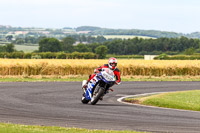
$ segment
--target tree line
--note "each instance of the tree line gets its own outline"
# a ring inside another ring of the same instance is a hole
[[[98,43],[93,43],[92,46],[96,46],[91,48],[89,44],[86,44],[80,43],[76,45],[74,45],[75,41],[75,39],[71,37],[66,37],[59,41],[58,39],[54,38],[45,38],[41,40],[40,39],[39,46],[39,51],[37,52],[58,52],[63,51],[67,53],[78,52],[92,52],[97,54],[98,58],[102,59],[105,58],[107,53],[108,49],[105,45],[101,45]]]
[[[34,44],[38,44],[41,39],[46,38],[48,38],[44,36],[36,37],[31,36],[23,37],[18,37],[13,40],[14,37],[12,35],[8,35],[4,38],[8,41],[14,44],[24,45],[25,44],[29,44],[27,45]],[[94,42],[101,43],[106,41],[110,41],[114,39],[106,39],[105,37],[101,36],[94,36],[88,35],[90,36],[75,34],[73,35],[67,35],[67,37],[70,37],[74,39],[76,43],[77,42],[82,43],[82,42],[89,43],[96,43]],[[63,39],[62,37],[61,40]]]
[[[184,37],[176,38],[168,38],[148,39],[136,38],[124,40],[120,39],[98,43],[85,43],[87,44],[81,43],[75,44],[76,40],[72,37],[66,37],[61,40],[59,40],[55,38],[44,38],[39,41],[39,50],[34,52],[62,52],[67,53],[80,52],[78,53],[90,52],[95,53],[98,57],[96,58],[105,58],[106,54],[121,55],[139,55],[152,54],[156,54],[158,55],[163,53],[172,54],[177,54],[185,52],[183,53],[191,54],[195,52],[200,53],[200,40],[198,39],[188,38]],[[8,44],[5,46],[1,46],[0,48],[0,52],[10,52],[14,51],[14,46],[13,48],[12,44]]]
[[[94,43],[86,44],[80,43],[76,45],[73,45],[75,41],[75,39],[71,37],[67,37],[60,41],[55,38],[48,38],[42,39],[39,43],[39,52],[55,52],[62,51],[70,53],[75,51],[80,52],[90,52],[97,53],[97,49],[102,48],[104,53],[119,55],[131,55],[136,54],[134,55],[155,54],[160,54],[165,52],[178,54],[190,48],[194,48],[195,50],[199,52],[200,43],[200,39],[195,39],[183,37],[177,38],[168,38],[148,39],[136,38],[125,40],[119,39],[110,41],[106,41],[101,43]]]
[[[111,54],[123,55],[136,54],[142,55],[149,54],[160,54],[165,52],[178,54],[185,51],[186,49],[193,48],[199,51],[200,45],[200,40],[198,39],[194,39],[190,38],[190,39],[185,37],[182,37],[178,38],[165,38],[151,39],[147,39],[137,38],[125,40],[115,40],[108,42],[102,44],[108,47],[108,53]]]

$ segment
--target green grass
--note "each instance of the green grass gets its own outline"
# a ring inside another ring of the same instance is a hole
[[[25,53],[30,52],[32,52],[39,49],[39,45],[31,45],[33,44],[27,45],[18,45],[16,44],[14,45],[16,50],[19,51],[24,51]],[[0,42],[0,46],[7,44],[9,43],[5,43],[1,44]]]
[[[22,125],[14,124],[0,123],[0,133],[141,133],[143,132],[127,131],[117,131],[101,130],[90,130],[86,129],[72,128],[57,127],[53,126],[52,127],[42,126],[38,126]]]
[[[36,46],[32,45],[28,46],[30,45],[16,45],[15,43],[15,47],[17,51],[31,52],[32,52],[39,49],[39,46],[35,45]]]
[[[0,41],[0,45],[4,44],[2,45],[6,44],[9,44],[11,42],[4,42]]]
[[[144,56],[142,55],[119,55],[111,54],[107,54],[106,57],[108,59],[112,57],[114,57],[118,59],[144,59]]]
[[[131,77],[122,77],[122,81],[200,81],[200,78],[199,77],[195,77],[194,75],[194,77],[180,76],[171,76],[161,77],[145,76],[133,76]]]
[[[0,78],[0,82],[54,82],[69,81],[80,81],[87,80],[88,78],[88,76],[82,76],[76,77],[78,76],[63,77],[65,78],[59,77],[42,77],[38,76],[40,77],[2,77]]]
[[[199,105],[200,99],[200,90],[194,90],[190,91],[186,91],[174,92],[166,93],[155,95],[144,97],[129,99],[125,99],[130,101],[132,100],[136,101],[141,104],[154,106],[170,108],[178,109],[191,110],[196,111],[200,111],[200,103]]]
[[[0,78],[0,82],[52,82],[69,81],[78,81],[87,80],[89,76],[88,75],[84,75],[84,76],[79,75],[73,76],[75,75],[67,76],[43,76],[39,75],[41,76],[1,76]],[[122,76],[121,78],[122,82],[125,81],[200,81],[200,77],[195,77],[188,76],[190,77],[184,76],[176,76],[160,77],[138,76]]]

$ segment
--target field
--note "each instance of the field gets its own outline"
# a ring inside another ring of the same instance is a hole
[[[16,50],[18,51],[31,52],[32,52],[39,49],[39,45],[15,45],[17,44],[14,45]],[[1,44],[0,42],[0,46],[5,44],[9,44],[4,42]]]
[[[24,75],[22,76],[41,75],[58,75],[62,76],[71,75],[88,75],[92,73],[93,73],[94,69],[102,65],[107,63],[107,60],[96,60],[92,59],[88,60],[80,59],[28,59],[0,59],[0,76],[14,75],[17,76]],[[122,59],[118,60],[118,67],[120,70],[122,76],[158,76],[156,77],[163,76],[199,76],[200,74],[200,61],[194,60],[158,60],[145,60]]]
[[[29,45],[31,46],[27,45],[15,45],[16,50],[18,51],[31,52],[32,52],[39,49],[39,46],[35,45]]]
[[[138,37],[139,38],[148,39],[152,38],[154,37],[142,36],[126,35],[102,35],[107,39],[112,39],[116,38],[125,39],[130,39]],[[95,37],[97,37],[96,35]]]

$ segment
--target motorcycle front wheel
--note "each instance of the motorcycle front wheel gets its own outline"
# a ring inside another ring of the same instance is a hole
[[[99,87],[101,88],[98,88],[98,92],[95,93],[95,96],[94,94],[91,100],[91,104],[94,105],[98,102],[101,96],[103,96],[105,91],[103,87]]]

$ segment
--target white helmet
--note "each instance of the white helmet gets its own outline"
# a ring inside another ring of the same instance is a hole
[[[108,65],[111,70],[115,70],[117,65],[117,59],[113,57],[111,57],[108,62]]]

